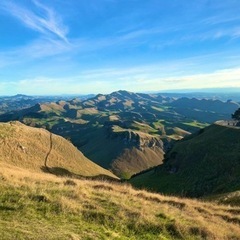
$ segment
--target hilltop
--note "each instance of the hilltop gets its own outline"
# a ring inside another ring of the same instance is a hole
[[[228,239],[240,239],[239,216],[240,208],[220,205],[188,199],[164,196],[134,189],[124,184],[111,183],[104,181],[82,180],[51,175],[4,164],[0,161],[0,209],[1,213],[0,226],[0,234],[2,239],[70,239],[87,239],[91,240],[102,239],[137,239],[155,240],[160,239]]]
[[[8,123],[0,123],[0,142],[1,146],[0,151],[0,162],[4,164],[16,166],[38,172],[46,171],[55,174],[60,175],[93,177],[102,176],[116,178],[113,174],[92,162],[88,159],[75,147],[68,141],[62,137],[55,135],[44,129],[40,129],[27,126],[19,122],[12,122]]]
[[[220,194],[219,197],[223,197],[227,193],[233,192],[240,189],[240,180],[239,176],[240,168],[240,141],[240,129],[235,127],[224,125],[218,122],[195,133],[189,136],[176,143],[170,151],[165,155],[164,164],[150,172],[138,176],[130,181],[136,186],[142,187],[165,193],[184,196],[199,197]]]
[[[164,152],[171,147],[173,142],[199,130],[216,120],[229,118],[230,114],[238,108],[238,104],[230,101],[224,102],[218,100],[184,99],[177,99],[163,96],[159,94],[152,94],[134,93],[121,90],[113,93],[104,95],[100,94],[92,98],[83,101],[77,98],[67,101],[61,101],[37,104],[33,107],[8,113],[0,116],[0,121],[18,120],[30,126],[43,127],[54,133],[62,136],[69,140],[90,159],[99,165],[105,168],[110,169],[121,178],[128,178],[135,174],[155,166],[162,164]]]

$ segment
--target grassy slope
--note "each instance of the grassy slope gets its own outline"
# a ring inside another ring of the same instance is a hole
[[[162,163],[163,156],[163,152],[161,148],[157,147],[145,147],[143,151],[140,150],[133,145],[124,143],[123,137],[118,137],[117,133],[115,137],[107,137],[106,130],[103,128],[95,128],[94,131],[89,131],[87,128],[86,131],[81,133],[81,137],[82,136],[87,139],[87,143],[81,147],[81,151],[93,161],[102,166],[106,168],[111,168],[114,173],[123,178],[128,178],[135,173],[140,172],[148,168],[158,165]],[[139,133],[139,135],[144,135],[144,133]],[[142,137],[142,139],[147,139],[147,137]],[[79,138],[78,134],[75,138]],[[73,140],[73,141],[77,143],[77,140]]]
[[[142,151],[134,147],[130,149],[125,149],[119,157],[113,162],[112,166],[113,172],[117,174],[119,176],[124,179],[128,179],[134,174],[161,164],[162,164],[162,161],[164,154],[163,150],[159,148],[146,148]]]
[[[0,162],[3,162],[17,166],[35,170],[41,172],[45,164],[46,157],[48,156],[47,161],[47,166],[49,170],[59,174],[74,174],[84,176],[93,176],[104,175],[114,177],[112,173],[102,168],[89,160],[75,147],[65,139],[59,136],[52,134],[46,130],[29,127],[17,122],[10,123],[0,123]],[[52,149],[50,148],[52,143]]]
[[[240,130],[217,125],[213,125],[206,128],[199,133],[178,142],[174,147],[167,155],[164,166],[159,167],[156,171],[149,172],[132,179],[131,181],[135,186],[149,188],[153,190],[166,193],[186,195],[189,196],[199,196],[211,194],[231,192],[240,189],[240,181],[239,177],[240,171]],[[178,172],[174,173],[175,169]]]
[[[134,190],[130,186],[97,181],[81,180],[61,178],[48,174],[29,171],[0,162],[0,231],[1,239],[94,239],[190,239],[240,239],[239,216],[240,208],[236,207],[223,206],[199,201],[170,197]]]

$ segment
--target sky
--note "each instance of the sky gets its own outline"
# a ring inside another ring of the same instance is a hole
[[[184,89],[219,88],[235,88],[240,87],[240,0],[221,1],[217,0],[199,0],[195,1],[181,0],[78,0],[0,0],[0,95],[28,94],[33,95],[108,93],[122,89],[135,92],[142,92]]]

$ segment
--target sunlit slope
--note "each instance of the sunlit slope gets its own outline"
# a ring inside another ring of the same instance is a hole
[[[214,123],[213,125],[201,130],[197,133],[177,142],[171,151],[167,153],[163,165],[151,172],[144,174],[132,179],[132,182],[135,186],[147,188],[157,191],[167,193],[184,195],[196,197],[220,193],[225,193],[240,190],[240,129],[223,126]]]
[[[175,239],[193,239],[240,239],[240,220],[239,216],[240,208],[220,205],[181,198],[170,197],[132,189],[130,186],[100,181],[79,180],[71,178],[60,178],[53,175],[31,171],[0,162],[0,231],[1,239],[57,239],[61,240],[84,239],[96,240],[101,239],[138,240]]]
[[[68,141],[61,137],[51,133],[44,129],[40,129],[26,126],[18,122],[12,122],[8,123],[0,123],[0,161],[6,163],[36,171],[40,171],[44,170],[59,174],[65,174],[69,175],[74,174],[82,176],[95,176],[104,175],[114,177],[112,173],[106,170],[87,159],[81,152]]]

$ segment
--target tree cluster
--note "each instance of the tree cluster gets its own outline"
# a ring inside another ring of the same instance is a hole
[[[240,108],[236,110],[232,115],[232,119],[239,121],[240,121]]]

